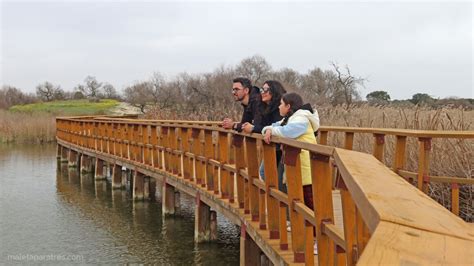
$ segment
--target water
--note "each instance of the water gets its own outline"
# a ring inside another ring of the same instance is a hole
[[[81,178],[77,172],[69,169],[64,165],[58,168],[56,158],[55,145],[0,146],[0,264],[20,264],[31,263],[50,264],[79,263],[83,264],[108,263],[149,263],[179,265],[237,265],[239,258],[239,229],[218,214],[218,240],[214,243],[195,244],[193,239],[194,229],[194,199],[181,194],[181,209],[177,215],[163,220],[161,213],[161,205],[158,188],[156,200],[145,202],[134,202],[128,191],[112,190],[108,182],[94,182],[92,176],[85,176]]]

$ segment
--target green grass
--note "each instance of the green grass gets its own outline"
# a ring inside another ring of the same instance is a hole
[[[118,101],[110,99],[105,99],[98,102],[91,102],[88,100],[70,100],[62,101],[44,102],[24,105],[20,105],[12,106],[9,110],[13,112],[18,112],[33,113],[44,112],[51,113],[57,115],[86,115],[103,114],[107,114],[108,110],[118,105],[119,103]]]

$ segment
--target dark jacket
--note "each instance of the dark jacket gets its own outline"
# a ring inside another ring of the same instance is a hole
[[[283,118],[280,114],[278,106],[272,106],[270,110],[266,110],[266,105],[262,102],[257,113],[253,123],[254,127],[252,132],[255,133],[261,134],[264,127],[272,124],[275,122],[281,121]]]
[[[259,107],[261,103],[261,95],[258,87],[254,86],[253,87],[249,96],[249,101],[248,105],[241,104],[244,108],[243,114],[242,117],[241,122],[236,125],[234,129],[239,132],[243,131],[242,130],[242,124],[243,124],[247,122],[254,124],[254,119],[258,111]]]

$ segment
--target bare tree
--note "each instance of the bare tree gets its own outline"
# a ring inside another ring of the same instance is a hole
[[[110,99],[117,99],[119,97],[117,92],[113,85],[109,83],[105,83],[102,88],[103,89],[104,97]]]
[[[260,86],[269,76],[271,71],[271,67],[264,57],[259,55],[255,55],[248,58],[243,59],[240,63],[236,68],[236,74],[245,77],[249,78],[253,83]]]
[[[148,104],[150,103],[150,99],[153,92],[152,85],[150,82],[140,82],[128,87],[124,90],[124,96],[126,101],[132,105],[137,107],[142,111],[140,112],[145,113],[145,109]]]
[[[64,93],[59,86],[54,85],[50,82],[47,81],[36,86],[36,93],[39,98],[45,101],[50,101],[54,99],[56,98],[54,97],[61,98],[61,95],[64,95]]]
[[[82,87],[86,90],[83,93],[87,96],[91,98],[96,98],[99,96],[100,90],[102,86],[102,83],[98,82],[95,77],[91,76],[87,76],[84,81],[86,86]]]
[[[1,89],[0,90],[0,109],[7,109],[11,107],[12,106],[20,104],[27,104],[35,102],[38,99],[32,94],[28,94],[24,93],[19,89],[15,87],[7,85],[3,85]]]
[[[357,87],[360,85],[363,86],[366,79],[360,77],[356,77],[352,75],[348,66],[346,64],[345,68],[345,73],[343,73],[337,63],[331,62],[337,77],[337,81],[335,89],[335,94],[336,98],[343,97],[346,105],[348,106],[352,103],[354,99],[360,99],[360,95]]]

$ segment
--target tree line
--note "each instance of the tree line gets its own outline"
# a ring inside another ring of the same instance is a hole
[[[392,104],[404,106],[425,105],[436,107],[447,105],[462,106],[470,109],[474,107],[473,99],[436,99],[426,93],[415,93],[411,99],[403,100],[391,100],[390,96],[387,91],[379,90],[367,94],[364,102],[359,90],[366,85],[367,79],[353,74],[348,66],[342,66],[335,62],[331,62],[331,69],[324,70],[318,67],[311,69],[304,74],[290,68],[274,69],[263,56],[256,55],[244,59],[234,66],[219,66],[211,72],[197,74],[181,73],[170,79],[166,79],[160,72],[156,72],[148,79],[134,82],[128,86],[120,93],[108,82],[99,82],[94,76],[87,76],[84,81],[68,91],[48,81],[36,85],[36,94],[24,93],[16,87],[5,85],[0,90],[0,108],[6,109],[13,105],[44,101],[49,101],[71,99],[88,99],[92,101],[105,98],[119,99],[127,102],[139,108],[143,113],[148,112],[165,117],[169,116],[205,119],[219,119],[226,115],[231,115],[239,110],[233,99],[230,91],[232,79],[238,76],[248,77],[256,86],[260,86],[267,80],[279,80],[287,90],[299,93],[307,101],[317,106],[338,105],[349,107],[367,102],[373,105],[383,105]]]

